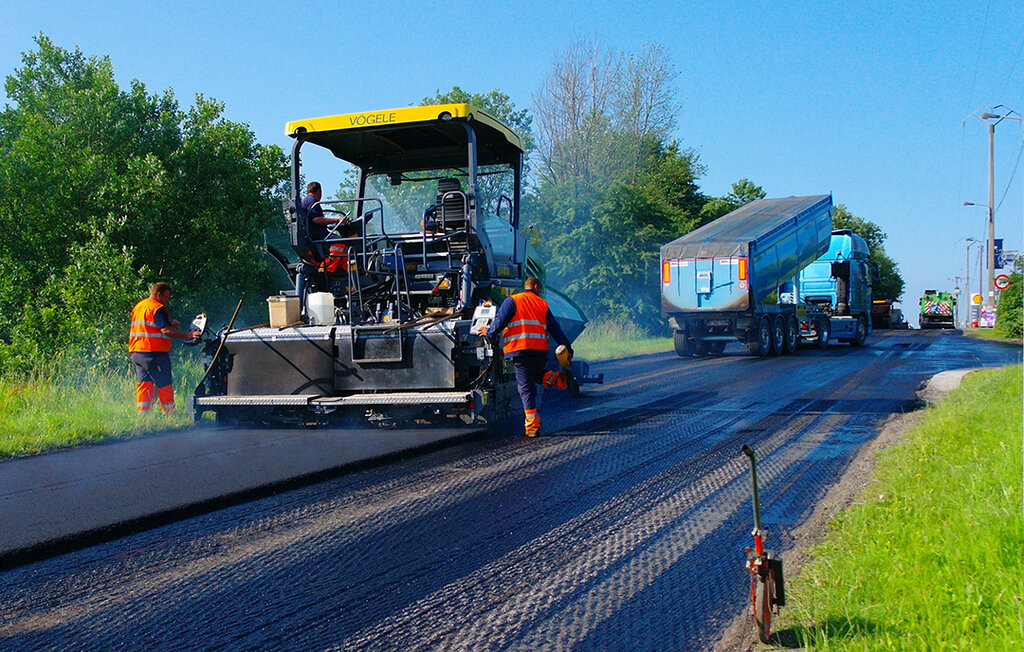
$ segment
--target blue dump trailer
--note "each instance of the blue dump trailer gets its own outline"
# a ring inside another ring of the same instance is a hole
[[[826,348],[832,339],[861,346],[870,330],[870,268],[865,241],[848,230],[832,232],[832,200],[830,194],[757,200],[661,247],[662,313],[674,331],[675,350],[679,356],[720,354],[728,341],[740,340],[756,355],[794,353],[802,340]]]

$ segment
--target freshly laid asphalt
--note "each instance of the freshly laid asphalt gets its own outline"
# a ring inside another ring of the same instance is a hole
[[[129,440],[88,446],[0,462],[0,567],[11,566],[143,529],[180,516],[190,515],[254,497],[348,466],[474,433],[471,429],[353,430],[220,429],[209,427],[161,433]],[[929,400],[928,387],[936,398],[958,384],[968,369],[940,372],[930,380],[922,398]]]
[[[421,447],[475,432],[469,429],[365,430],[312,430],[220,429],[211,427],[166,432],[123,441],[88,446],[0,462],[0,567],[10,566],[137,530],[175,516],[200,512],[262,494],[351,465]]]

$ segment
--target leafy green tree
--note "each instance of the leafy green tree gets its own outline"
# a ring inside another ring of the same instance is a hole
[[[110,59],[62,49],[40,34],[36,50],[22,54],[22,66],[5,80],[8,103],[0,114],[0,216],[0,276],[0,368],[6,360],[52,359],[56,356],[112,360],[124,357],[128,311],[154,280],[167,280],[175,289],[175,312],[181,316],[200,303],[211,308],[240,296],[259,297],[266,264],[260,231],[278,218],[275,196],[287,175],[284,155],[279,148],[259,145],[247,127],[222,119],[223,105],[199,96],[189,111],[181,111],[171,91],[152,96],[137,79],[124,90],[117,85]]]
[[[905,282],[900,273],[898,265],[885,251],[883,244],[887,236],[877,224],[852,214],[844,204],[835,204],[833,212],[833,229],[849,229],[866,240],[870,253],[870,260],[876,269],[872,282],[873,297],[877,300],[899,301],[905,287]]]
[[[497,89],[492,90],[486,93],[470,93],[456,85],[446,92],[436,91],[435,95],[421,99],[422,105],[457,103],[468,103],[489,112],[511,128],[523,140],[524,150],[528,155],[534,148],[532,129],[533,119],[528,109],[518,109],[508,95]]]
[[[696,153],[668,139],[680,109],[674,90],[675,69],[666,50],[651,44],[634,53],[617,53],[593,39],[582,39],[559,56],[534,99],[537,134],[536,184],[527,200],[526,221],[541,227],[540,259],[546,262],[551,281],[579,303],[591,318],[633,322],[650,332],[661,328],[658,269],[659,246],[696,226],[705,199],[695,182],[705,172]]]
[[[756,200],[765,198],[766,192],[747,178],[743,178],[731,185],[731,191],[725,197],[717,198],[709,198],[701,210],[701,216],[700,225],[706,224],[727,214],[746,204]]]
[[[1022,339],[1022,274],[1018,271],[1011,274],[1009,286],[1001,292],[997,310],[997,320],[994,332],[1001,337],[1012,339]]]

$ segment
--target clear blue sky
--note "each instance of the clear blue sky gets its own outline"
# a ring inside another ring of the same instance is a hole
[[[520,107],[532,107],[534,95],[556,57],[578,37],[596,37],[619,49],[636,51],[648,41],[666,46],[679,73],[677,84],[682,106],[676,137],[698,152],[708,172],[699,182],[705,194],[722,195],[742,176],[762,186],[770,197],[830,192],[855,214],[878,223],[888,235],[886,246],[908,281],[903,303],[909,315],[916,315],[916,299],[925,288],[952,289],[954,276],[964,276],[964,237],[985,237],[985,209],[961,206],[963,201],[988,202],[988,140],[985,124],[969,116],[979,108],[1002,104],[1024,115],[1024,3],[960,0],[839,2],[795,0],[785,3],[740,2],[504,1],[247,2],[206,0],[93,2],[5,0],[0,25],[0,72],[6,76],[20,66],[20,53],[34,48],[32,37],[42,31],[62,47],[110,57],[122,86],[137,77],[153,93],[171,88],[186,107],[198,92],[225,102],[227,117],[250,125],[261,142],[290,147],[282,131],[286,120],[407,105],[455,84],[473,93],[501,89]],[[1004,120],[996,129],[996,204],[996,237],[1005,238],[1007,248],[1022,250],[1022,160],[1010,178],[1024,141],[1021,121]],[[972,261],[971,285],[977,287],[977,263]]]

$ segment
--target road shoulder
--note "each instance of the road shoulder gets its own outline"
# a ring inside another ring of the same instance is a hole
[[[922,411],[916,411],[891,415],[885,422],[877,436],[862,446],[837,483],[832,486],[807,520],[793,531],[794,547],[784,554],[786,581],[796,577],[810,557],[812,548],[823,540],[829,521],[858,500],[872,481],[877,453],[901,442],[905,436],[922,419]],[[715,652],[731,652],[767,649],[771,647],[759,644],[755,639],[750,616],[746,607],[726,628],[721,639],[714,647]],[[922,404],[933,405],[941,400],[949,391],[958,387],[966,376],[978,368],[968,368],[945,371],[931,377],[923,383],[916,395]]]

